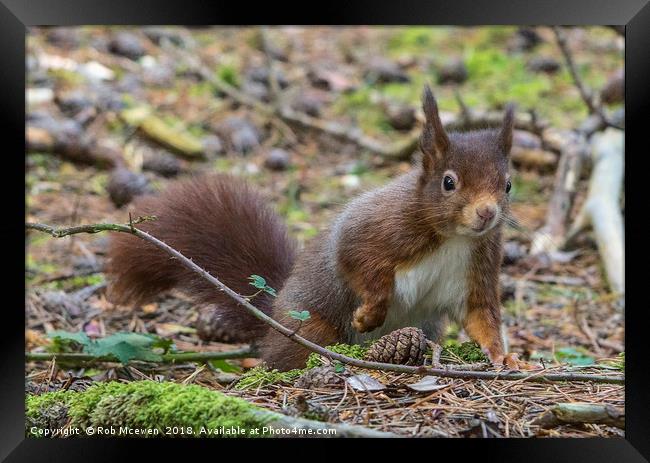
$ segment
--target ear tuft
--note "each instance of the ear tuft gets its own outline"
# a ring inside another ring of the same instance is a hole
[[[499,143],[505,155],[509,155],[512,145],[513,136],[514,118],[514,112],[515,108],[514,104],[510,103],[506,105],[503,121],[501,129],[499,135]]]
[[[425,83],[422,100],[423,110],[427,121],[428,121],[435,117],[438,112],[437,103],[434,97],[431,89],[429,85]]]
[[[449,140],[442,124],[439,116],[437,103],[429,86],[425,84],[422,100],[422,106],[426,121],[420,143],[421,148],[425,155],[431,156],[433,158],[441,158],[446,152],[449,146]]]

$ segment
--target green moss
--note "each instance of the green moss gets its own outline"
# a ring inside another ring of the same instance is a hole
[[[305,371],[302,369],[295,369],[284,372],[281,372],[275,369],[269,369],[263,366],[258,366],[245,373],[235,386],[235,389],[239,390],[243,390],[251,388],[263,387],[268,385],[284,383],[287,384],[292,383]]]
[[[466,53],[465,60],[469,75],[469,81],[472,85],[480,83],[481,91],[489,106],[499,106],[509,101],[516,101],[522,108],[535,107],[539,104],[540,99],[552,89],[552,78],[546,75],[532,73],[527,70],[524,56],[508,55],[502,50],[493,47],[479,48],[470,48]]]
[[[385,112],[378,103],[382,99],[381,92],[383,86],[366,84],[353,91],[340,95],[331,106],[335,114],[353,118],[356,125],[365,132],[374,133],[378,132],[383,133],[392,132],[393,130],[389,123]]]
[[[47,73],[51,76],[61,85],[66,85],[70,87],[74,87],[82,85],[85,79],[82,75],[74,71],[66,69],[50,69]]]
[[[25,281],[30,282],[37,276],[50,275],[56,272],[58,268],[58,266],[50,262],[43,261],[37,260],[30,254],[28,254],[26,260],[26,269],[32,274],[27,276]],[[30,241],[30,246],[34,246],[38,244],[41,240],[34,241]]]
[[[579,347],[566,347],[560,348],[555,350],[554,354],[558,362],[563,363],[567,363],[573,365],[590,365],[594,363],[594,358],[590,355],[589,355],[587,350],[582,347],[578,346]]]
[[[218,78],[224,81],[230,85],[235,87],[239,87],[240,79],[239,73],[235,66],[231,64],[221,64],[217,69],[216,73]]]
[[[454,322],[450,322],[447,327],[446,329],[445,336],[446,339],[453,339],[453,340],[457,339],[460,333],[460,325]]]
[[[213,166],[214,170],[218,172],[222,172],[231,173],[235,165],[232,159],[227,158],[223,157],[218,157],[214,162]]]
[[[505,312],[514,317],[518,316],[525,311],[526,305],[523,301],[519,301],[513,299],[507,300],[504,304]]]
[[[189,97],[214,98],[214,88],[208,81],[203,81],[189,86],[188,93]]]
[[[551,303],[559,306],[566,305],[582,301],[587,301],[591,300],[595,297],[594,293],[590,288],[574,286],[566,286],[551,284],[539,284],[537,288],[537,301],[541,303]]]
[[[439,45],[442,40],[449,35],[450,28],[446,27],[401,27],[394,29],[395,33],[390,38],[387,44],[389,51],[401,53],[420,52],[427,52],[432,53],[433,46]]]
[[[70,401],[74,398],[75,391],[59,391],[38,395],[28,395],[26,398],[26,428],[36,427],[44,429],[47,428],[57,428],[59,423],[63,421],[66,417]]]
[[[62,391],[27,397],[26,401],[27,431],[33,426],[42,427],[51,424],[50,419],[53,410],[57,413],[64,409],[71,426],[82,429],[89,427],[125,426],[134,429],[158,429],[158,435],[164,435],[168,427],[192,428],[196,437],[207,437],[198,434],[201,429],[240,428],[245,430],[259,429],[275,419],[274,415],[241,399],[233,397],[195,385],[186,386],[174,383],[160,383],[152,381],[138,381],[129,383],[114,382],[97,384],[82,392]]]
[[[68,291],[83,288],[104,282],[104,276],[99,273],[85,276],[77,276],[67,279],[55,281],[45,285],[44,286],[49,289],[60,289]]]
[[[513,176],[513,182],[511,195],[513,203],[514,202],[537,203],[544,200],[542,193],[543,193],[543,189],[539,181],[536,177],[519,175]]]
[[[327,349],[331,350],[331,351],[357,359],[363,359],[368,349],[367,347],[358,345],[338,344],[327,346]],[[323,357],[316,353],[311,353],[307,361],[306,365],[308,369],[324,365]]]
[[[106,194],[106,189],[108,185],[109,181],[109,175],[106,173],[95,173],[87,182],[86,186],[89,191],[96,195],[102,195],[102,196]]]
[[[466,363],[489,362],[488,358],[477,343],[472,341],[469,341],[461,343],[455,340],[448,340],[443,347],[443,351],[441,355],[442,358],[451,359],[459,359]]]
[[[624,372],[625,370],[625,352],[620,352],[617,357],[613,359],[608,359],[601,362],[603,363],[618,369]]]

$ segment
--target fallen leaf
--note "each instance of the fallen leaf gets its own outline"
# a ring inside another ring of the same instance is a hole
[[[499,420],[497,415],[495,411],[491,409],[487,411],[486,416],[487,420],[492,423],[499,423]]]
[[[144,305],[142,307],[143,312],[147,314],[152,314],[156,312],[157,308],[157,304],[155,303],[152,303]]]
[[[173,323],[160,323],[155,326],[156,333],[161,336],[166,336],[166,337],[181,333],[186,334],[196,334],[196,329],[186,326]]]
[[[438,390],[447,387],[447,384],[438,384],[438,378],[431,376],[424,376],[420,381],[407,385],[407,387],[413,390],[421,392],[426,392]]]
[[[347,382],[353,389],[361,391],[377,391],[384,390],[386,387],[381,383],[372,377],[366,374],[358,374],[350,377],[346,379]]]

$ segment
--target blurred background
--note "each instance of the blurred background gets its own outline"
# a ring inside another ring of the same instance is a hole
[[[352,196],[385,183],[412,166],[421,124],[420,97],[425,82],[432,85],[447,129],[465,130],[499,124],[505,102],[518,104],[514,144],[512,210],[520,225],[507,228],[502,279],[504,316],[511,349],[530,359],[588,365],[623,353],[622,233],[592,231],[583,207],[596,192],[592,186],[597,156],[622,167],[623,83],[624,40],[621,29],[605,27],[326,27],[208,27],[81,27],[77,28],[30,28],[27,35],[27,133],[26,182],[27,220],[61,226],[100,222],[126,222],[133,197],[161,190],[172,179],[202,172],[228,172],[251,181],[268,196],[301,243],[315,235]],[[192,328],[198,311],[177,294],[163,295],[154,303],[139,308],[117,307],[105,299],[102,269],[107,236],[77,235],[64,241],[30,233],[26,266],[28,351],[46,346],[45,333],[52,330],[84,331],[91,337],[119,331],[149,332],[174,339],[179,349],[193,350],[202,345]],[[614,181],[615,220],[622,214],[621,173]],[[603,258],[602,232],[615,244],[613,263]],[[449,338],[465,336],[452,326]]]

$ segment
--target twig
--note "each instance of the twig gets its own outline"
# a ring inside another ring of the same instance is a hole
[[[269,85],[271,96],[271,103],[273,108],[276,112],[281,110],[284,105],[284,97],[278,80],[279,70],[271,52],[270,45],[270,41],[267,27],[261,27],[260,32],[263,44],[263,48],[267,58],[269,75]],[[291,128],[280,118],[271,118],[271,122],[280,130],[291,144],[297,143],[297,137]]]
[[[278,106],[281,106],[281,91],[278,79],[278,70],[270,50],[270,41],[268,27],[260,27],[260,34],[262,39],[263,47],[268,62],[269,76],[269,85],[271,92],[272,103]]]
[[[605,127],[612,127],[623,131],[623,128],[609,120],[600,104],[597,104],[593,96],[592,92],[587,89],[578,73],[563,32],[558,26],[553,26],[553,30],[558,44],[564,57],[566,63],[575,85],[579,92],[582,99],[588,107],[589,113],[598,116],[601,120]]]
[[[168,353],[161,355],[161,360],[155,363],[171,364],[187,362],[197,362],[215,360],[232,359],[254,357],[258,355],[256,351],[249,347],[239,349],[219,352],[190,352]],[[28,352],[24,354],[27,361],[50,361],[54,359],[60,363],[90,363],[113,362],[118,360],[111,355],[100,356],[82,353],[32,353]]]
[[[608,404],[574,403],[565,403],[557,405],[534,420],[531,424],[540,426],[543,428],[552,428],[564,424],[577,424],[588,423],[603,424],[620,428],[625,430],[625,411]]]
[[[35,223],[26,223],[26,228],[40,231],[49,234],[55,238],[59,238],[75,234],[84,233],[93,234],[105,231],[112,231],[123,232],[132,234],[145,233],[132,226],[146,221],[156,220],[155,216],[140,216],[126,224],[116,224],[106,223],[83,225],[66,228],[56,228],[45,224]]]
[[[454,93],[455,98],[460,108],[461,112],[461,116],[463,125],[470,125],[472,122],[472,116],[471,112],[464,101],[457,88]]]
[[[152,244],[166,252],[175,258],[183,265],[205,279],[237,302],[257,318],[263,321],[280,333],[306,348],[333,360],[361,368],[424,375],[431,375],[454,378],[497,380],[495,379],[544,382],[551,381],[589,381],[607,383],[624,384],[624,378],[619,376],[590,375],[569,373],[565,374],[551,374],[545,375],[508,371],[487,372],[483,371],[461,371],[438,368],[407,366],[361,360],[346,356],[329,350],[304,338],[275,320],[253,305],[243,297],[181,253],[155,237],[137,228],[118,224],[98,224],[59,229],[44,224],[26,223],[27,228],[34,229],[48,233],[55,237],[61,237],[76,233],[96,233],[100,231],[114,231],[132,234]]]

